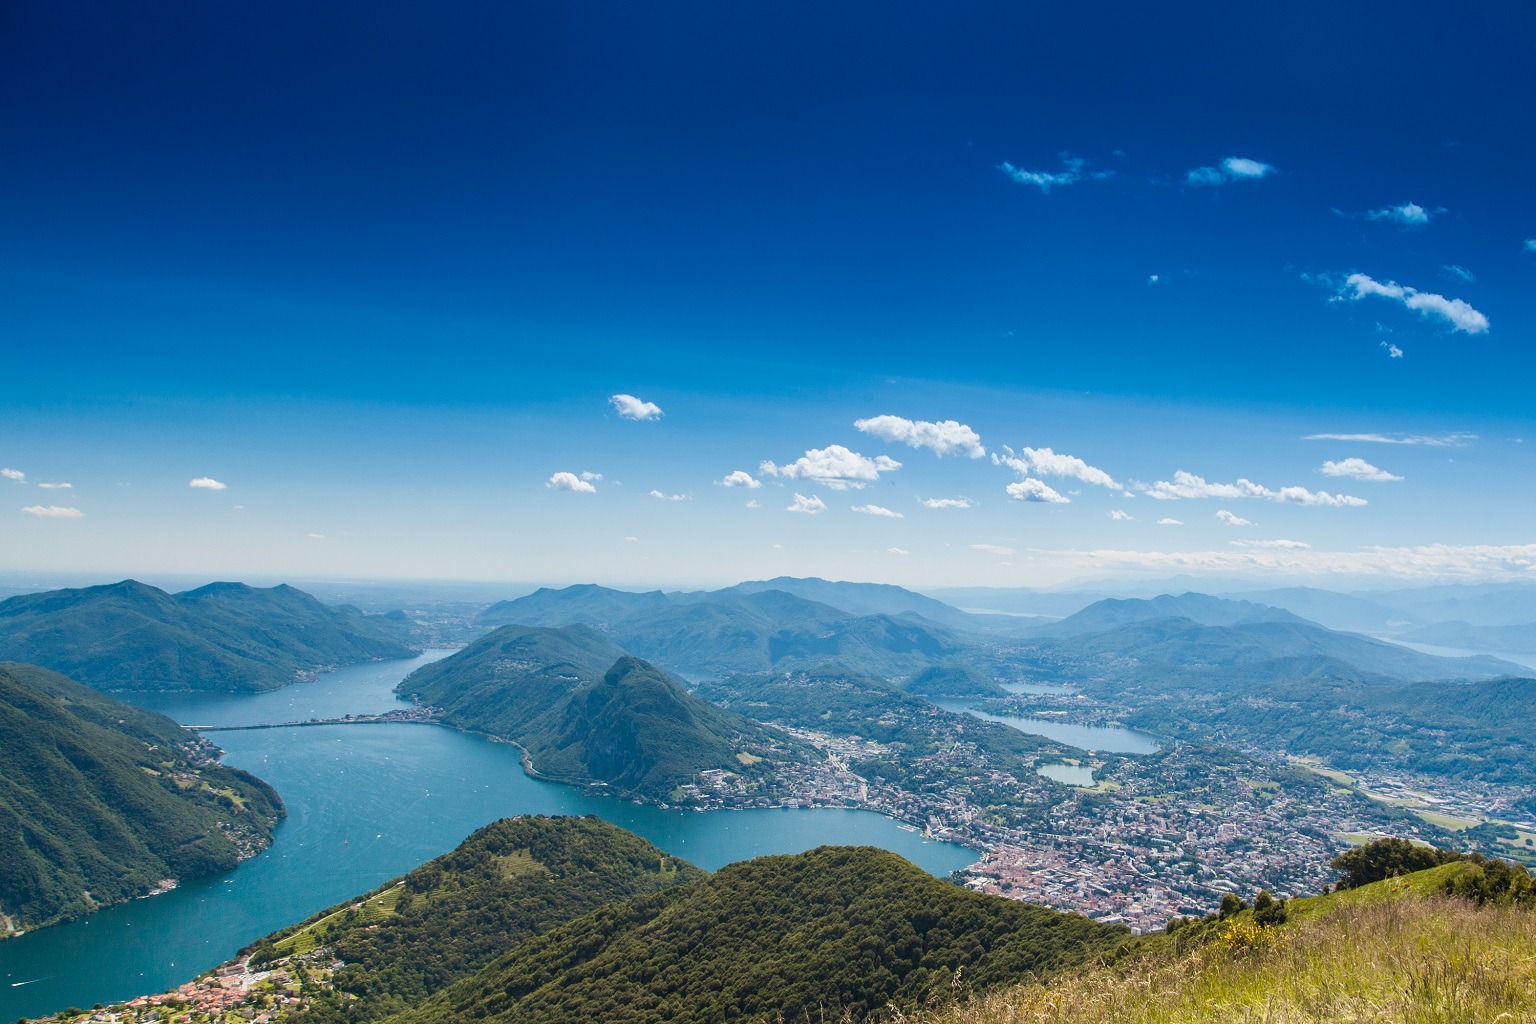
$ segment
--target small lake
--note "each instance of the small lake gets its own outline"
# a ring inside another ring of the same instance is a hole
[[[1086,766],[1061,763],[1055,763],[1037,766],[1037,774],[1071,786],[1090,788],[1096,785],[1093,769]]]
[[[1118,726],[1087,726],[1051,718],[1031,716],[1002,716],[990,714],[971,707],[964,700],[939,700],[934,702],[947,710],[1007,725],[1024,733],[1043,736],[1086,751],[1138,754],[1154,753],[1161,747],[1157,738],[1147,733]]]
[[[528,813],[598,815],[705,869],[764,854],[800,852],[824,844],[876,845],[899,854],[940,877],[976,861],[974,850],[929,840],[881,815],[863,811],[820,809],[689,812],[625,803],[524,775],[517,747],[431,725],[377,724],[317,726],[208,733],[225,751],[225,763],[251,771],[277,788],[290,813],[271,848],[228,872],[185,883],[170,893],[103,910],[85,919],[0,942],[0,1022],[166,990],[217,964],[257,938],[375,886],[457,846],[472,831],[503,816]],[[450,652],[431,652],[415,660],[352,667],[282,691],[249,696],[161,695],[135,697],[134,702],[196,724],[250,724],[379,712],[398,706],[391,689],[411,668]]]

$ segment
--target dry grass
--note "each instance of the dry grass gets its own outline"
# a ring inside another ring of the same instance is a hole
[[[1464,901],[1403,895],[1393,898],[1339,903],[1281,929],[1259,929],[1246,919],[1225,924],[1218,941],[1172,962],[1148,962],[1072,975],[1045,985],[1031,984],[993,993],[921,1018],[924,1024],[1185,1024],[1196,1022],[1284,1024],[1354,1022],[1375,1024],[1536,1023],[1536,911],[1507,907],[1479,907]]]

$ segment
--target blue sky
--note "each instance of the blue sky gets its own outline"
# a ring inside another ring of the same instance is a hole
[[[935,584],[1040,585],[1078,578],[1199,573],[1346,582],[1530,575],[1531,432],[1536,230],[1528,61],[1536,15],[1528,6],[1295,5],[1259,12],[1218,5],[1040,10],[1017,5],[472,4],[158,5],[149,10],[60,3],[8,9],[0,36],[0,334],[9,374],[0,423],[0,494],[0,569],[465,578],[690,585],[785,573]],[[865,480],[762,469],[824,462],[831,445],[896,467]],[[964,426],[975,439],[944,455],[902,440],[922,427],[854,425],[875,417]],[[661,416],[625,419],[613,395],[655,403]],[[557,473],[586,473],[591,492],[548,486]],[[964,497],[971,507],[928,508],[920,501]],[[736,470],[762,486],[720,486]]]

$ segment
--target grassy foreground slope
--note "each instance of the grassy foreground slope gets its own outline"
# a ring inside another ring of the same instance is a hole
[[[767,1020],[863,1020],[892,1006],[909,1011],[968,989],[999,985],[1025,975],[1058,972],[1112,951],[1130,937],[1123,928],[1097,924],[1086,918],[973,892],[935,878],[894,854],[868,847],[822,847],[804,854],[764,857],[727,866],[702,881],[610,906],[526,943],[397,1020],[402,1024],[477,1020],[523,1024],[583,1021],[634,1024]]]
[[[209,690],[221,692],[254,692],[281,687],[323,667],[413,656],[404,627],[382,616],[366,616],[351,607],[331,607],[292,587],[253,588],[239,583],[216,583],[175,595],[130,579],[111,585],[28,594],[0,601],[0,658],[42,665],[101,690]]]
[[[457,848],[374,890],[259,941],[250,951],[253,963],[270,962],[325,946],[347,965],[333,974],[333,990],[318,996],[304,1018],[314,1022],[372,1020],[413,1006],[454,981],[472,973],[515,944],[612,902],[702,879],[705,872],[660,850],[640,837],[595,818],[526,816],[499,820],[476,831]]]
[[[0,916],[0,934],[81,916],[102,905],[124,902],[164,879],[184,879],[225,869],[269,844],[283,805],[274,791],[255,777],[215,762],[216,751],[169,719],[125,705],[59,675],[33,666],[0,664]]]
[[[1209,942],[1178,953],[1174,941],[1161,943],[1156,954],[1066,976],[1047,984],[1030,983],[999,990],[921,1018],[924,1024],[1195,1024],[1222,1022],[1429,1024],[1536,1021],[1536,906],[1476,902],[1444,894],[1448,885],[1481,869],[1464,861],[1320,897],[1288,901],[1289,921],[1280,927],[1259,927],[1248,910],[1216,926]]]

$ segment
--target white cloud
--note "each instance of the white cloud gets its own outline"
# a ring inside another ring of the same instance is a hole
[[[1335,461],[1325,461],[1320,470],[1325,475],[1335,477],[1350,477],[1356,479],[1374,481],[1401,481],[1403,477],[1394,475],[1360,458],[1353,457]]]
[[[1477,280],[1474,274],[1468,270],[1458,265],[1445,265],[1442,268],[1446,273],[1464,282],[1472,283]]]
[[[871,459],[835,443],[823,449],[809,449],[801,459],[781,467],[770,461],[763,461],[759,467],[761,474],[808,480],[836,490],[859,488],[877,480],[880,473],[894,471],[903,464],[882,455]]]
[[[661,408],[657,405],[628,394],[615,394],[608,399],[622,419],[641,421],[659,419],[663,414]]]
[[[21,508],[22,512],[41,518],[82,518],[84,514],[79,508],[69,507],[33,505]]]
[[[1479,439],[1477,434],[1465,432],[1458,432],[1441,435],[1410,435],[1398,433],[1369,432],[1371,433],[1322,433],[1303,436],[1303,440],[1320,440],[1427,446],[1432,447],[1464,447]]]
[[[857,429],[888,441],[904,443],[912,447],[928,447],[941,457],[948,454],[961,454],[971,458],[979,458],[986,454],[979,435],[968,426],[953,420],[937,421],[915,421],[891,415],[881,415],[855,421],[854,425]]]
[[[1346,279],[1344,287],[1339,292],[1340,297],[1355,301],[1368,296],[1376,296],[1399,302],[1424,316],[1439,318],[1452,325],[1454,330],[1471,334],[1485,333],[1491,328],[1488,318],[1463,300],[1447,298],[1441,294],[1421,292],[1413,288],[1392,282],[1381,283],[1362,273],[1352,273]]]
[[[1038,187],[1044,193],[1049,193],[1051,188],[1069,186],[1087,178],[1097,180],[1113,177],[1113,172],[1108,171],[1085,173],[1087,161],[1081,158],[1074,158],[1067,154],[1060,154],[1063,170],[1059,172],[1032,171],[1017,167],[1007,162],[998,165],[998,169],[1016,183]]]
[[[1183,521],[1178,520],[1170,517],[1166,517],[1158,520],[1156,525],[1173,526],[1180,526],[1184,525]]]
[[[1432,218],[1444,212],[1443,208],[1430,210],[1411,202],[1366,213],[1366,218],[1373,221],[1390,221],[1408,226],[1421,226],[1429,224]]]
[[[1457,545],[1433,544],[1410,547],[1369,547],[1348,551],[1317,551],[1305,549],[1248,548],[1182,552],[1107,550],[1053,552],[1058,566],[1071,573],[1099,573],[1114,569],[1133,569],[1151,572],[1272,573],[1282,578],[1303,574],[1346,578],[1373,577],[1387,579],[1531,580],[1536,574],[1536,543],[1521,545]]]
[[[1210,482],[1197,475],[1179,469],[1171,481],[1160,481],[1143,488],[1143,493],[1161,500],[1197,499],[1206,498],[1255,498],[1311,506],[1357,507],[1367,505],[1367,500],[1348,495],[1313,492],[1301,486],[1289,486],[1274,490],[1244,478],[1230,484]]]
[[[546,483],[546,487],[558,490],[566,490],[579,493],[595,493],[596,489],[593,484],[571,472],[561,471],[553,474]]]
[[[227,488],[226,484],[210,477],[200,477],[189,480],[189,486],[193,488],[213,490],[221,491]]]
[[[872,516],[899,519],[905,518],[903,514],[884,507],[872,504],[851,507],[852,511],[863,513]]]
[[[813,515],[825,511],[827,507],[824,501],[817,496],[807,497],[796,492],[793,503],[786,507],[786,511]]]
[[[750,489],[755,489],[761,487],[761,482],[745,471],[737,470],[730,473],[716,484],[726,487],[744,487]]]
[[[1032,471],[1037,474],[1075,478],[1084,482],[1116,490],[1125,489],[1107,473],[1074,456],[1056,453],[1050,448],[1037,449],[1025,447],[1015,456],[1011,449],[1004,448],[1008,455],[1000,456],[994,453],[993,458],[995,464],[1006,464],[1025,477]]]
[[[1403,350],[1395,344],[1383,341],[1379,344],[1388,352],[1389,358],[1398,359],[1403,357]]]
[[[1108,517],[1115,521],[1133,521],[1134,517],[1125,511],[1116,509],[1107,513]]]
[[[73,489],[72,483],[66,482],[53,483],[47,482],[41,482],[36,485],[43,489]]]
[[[623,538],[626,542],[636,542],[640,539],[636,536],[630,535]]]
[[[1536,238],[1525,239],[1524,246],[1525,251],[1530,252],[1536,252]]]
[[[1148,284],[1153,285],[1157,284],[1160,280],[1160,275],[1156,274],[1151,274],[1148,278]]]
[[[891,547],[886,549],[888,553],[900,555],[905,555],[910,554],[908,550],[897,547]]]
[[[677,502],[690,500],[690,496],[683,494],[667,494],[659,490],[653,489],[648,493],[651,497],[663,500]]]
[[[975,543],[970,545],[971,549],[996,555],[1008,557],[1012,556],[1016,553],[1014,548],[982,543]]]
[[[1013,499],[1028,502],[1062,504],[1070,503],[1070,499],[1065,497],[1037,478],[1027,478],[1007,485],[1005,490]]]
[[[755,509],[761,507],[759,502],[755,499],[750,499],[745,502],[745,507]]]
[[[603,480],[603,474],[589,471],[583,471],[580,475],[582,480],[594,483]]]
[[[1215,514],[1217,518],[1226,525],[1236,527],[1250,526],[1254,524],[1251,521],[1236,515],[1226,510],[1220,510]]]
[[[1311,545],[1301,541],[1282,539],[1272,540],[1238,540],[1228,541],[1230,545],[1238,547],[1277,550],[1310,550]]]
[[[0,477],[18,482],[25,482],[25,472],[10,468],[4,468],[0,470]]]
[[[308,533],[306,538],[313,539],[325,539],[325,535],[320,533]]]
[[[957,498],[919,499],[919,503],[928,509],[965,509],[973,507],[975,503],[969,499],[964,497]]]
[[[1199,167],[1188,172],[1186,176],[1186,184],[1197,187],[1214,186],[1233,181],[1256,180],[1263,178],[1275,172],[1275,168],[1261,161],[1240,157],[1226,157],[1218,167]]]

